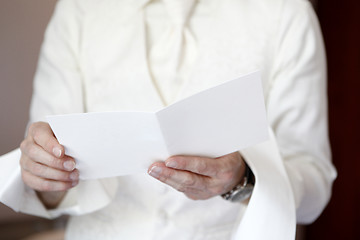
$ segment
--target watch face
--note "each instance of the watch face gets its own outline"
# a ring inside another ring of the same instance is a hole
[[[231,201],[236,202],[240,202],[245,200],[250,197],[250,194],[251,196],[253,190],[253,186],[248,186],[244,188],[239,190],[238,192],[234,193],[231,199]]]

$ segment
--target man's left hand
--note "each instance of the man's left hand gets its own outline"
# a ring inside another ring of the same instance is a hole
[[[218,158],[211,158],[191,156],[173,156],[169,158],[164,162],[156,162],[149,167],[148,173],[155,178],[183,193],[192,200],[203,200],[226,193],[236,186],[242,179],[245,173],[245,163],[239,152],[235,152]]]

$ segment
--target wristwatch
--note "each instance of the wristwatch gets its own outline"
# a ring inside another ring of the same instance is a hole
[[[251,196],[254,186],[255,182],[255,178],[251,170],[246,163],[245,175],[241,182],[228,192],[221,195],[222,198],[229,201],[234,202],[241,202],[247,199]]]

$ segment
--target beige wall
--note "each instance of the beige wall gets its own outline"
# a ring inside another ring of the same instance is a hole
[[[0,0],[0,155],[5,153],[17,147],[23,137],[28,117],[28,111],[32,88],[32,81],[37,61],[38,54],[43,35],[44,30],[52,12],[55,0]]]
[[[56,0],[0,0],[0,155],[1,155],[17,147],[23,138],[25,129],[28,119],[28,110],[30,102],[32,87],[32,81],[36,66],[40,46],[43,36],[43,32],[52,13]],[[11,212],[11,211],[0,204],[0,222],[18,219],[18,215]]]

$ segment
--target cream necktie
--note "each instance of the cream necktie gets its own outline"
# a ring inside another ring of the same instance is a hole
[[[176,100],[177,95],[189,72],[189,70],[197,56],[197,49],[195,40],[187,24],[195,4],[195,0],[163,0],[164,5],[169,17],[170,24],[163,34],[150,50],[149,57],[149,63],[153,78],[154,81],[163,100],[166,105],[170,104]]]

